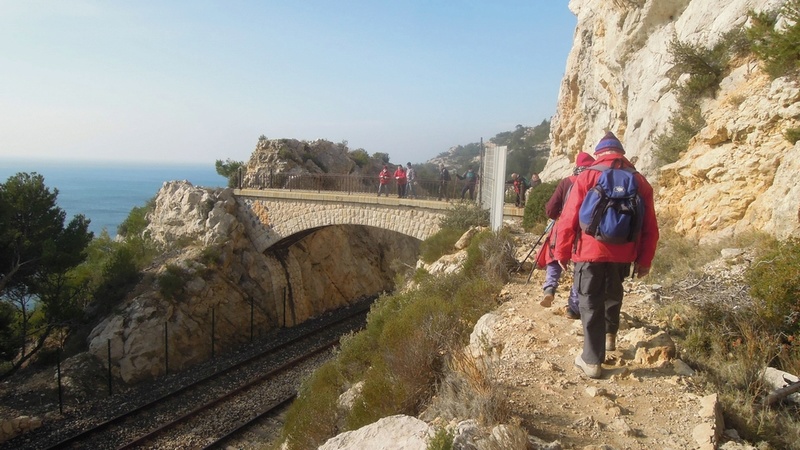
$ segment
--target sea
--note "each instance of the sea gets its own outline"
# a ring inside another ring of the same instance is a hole
[[[51,191],[58,189],[57,205],[66,212],[65,226],[76,214],[82,214],[90,220],[89,230],[97,237],[104,228],[112,238],[116,235],[118,226],[126,219],[133,208],[143,206],[151,199],[155,197],[165,181],[186,180],[196,186],[211,187],[227,186],[227,180],[217,173],[213,162],[202,164],[117,163],[8,160],[0,159],[0,183],[5,183],[9,178],[20,172],[37,173],[43,176],[45,184]]]

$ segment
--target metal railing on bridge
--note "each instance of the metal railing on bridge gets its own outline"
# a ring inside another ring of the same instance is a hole
[[[262,173],[245,179],[239,186],[240,189],[278,189],[323,192],[333,192],[360,195],[378,195],[379,189],[378,177],[373,176],[366,176],[327,174],[310,174]],[[404,197],[408,198],[434,200],[441,199],[460,199],[462,188],[465,182],[452,180],[444,184],[438,179],[418,179],[406,186]],[[400,196],[396,180],[392,180],[381,190],[381,195],[387,194],[392,197]],[[477,198],[479,186],[475,186],[475,195]]]

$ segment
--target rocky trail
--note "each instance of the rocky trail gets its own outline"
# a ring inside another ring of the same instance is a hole
[[[542,440],[538,448],[617,449],[713,449],[715,443],[725,449],[754,448],[740,442],[735,430],[725,430],[720,408],[713,393],[706,392],[690,367],[680,360],[676,345],[658,324],[657,312],[660,307],[659,286],[648,284],[646,280],[626,280],[621,323],[616,350],[608,352],[602,379],[589,379],[574,364],[574,359],[581,350],[583,342],[581,320],[572,320],[563,314],[572,279],[563,279],[551,308],[539,306],[544,272],[536,270],[527,284],[528,272],[524,270],[507,283],[501,294],[502,305],[495,311],[496,321],[486,332],[495,354],[495,379],[510,392],[508,400],[512,415],[520,418],[528,433]]]

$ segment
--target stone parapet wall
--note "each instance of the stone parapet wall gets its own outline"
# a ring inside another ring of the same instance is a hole
[[[243,191],[235,193],[240,206],[240,221],[244,224],[252,242],[259,251],[263,251],[285,238],[305,231],[332,225],[363,225],[397,232],[420,240],[424,240],[438,231],[440,221],[449,207],[447,203],[418,201],[413,204],[403,199],[389,198],[380,199],[375,197],[304,193],[279,191]]]

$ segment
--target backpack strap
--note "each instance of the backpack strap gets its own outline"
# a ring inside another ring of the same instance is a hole
[[[587,167],[587,169],[592,170],[598,171],[602,172],[608,169],[617,169],[624,170],[630,173],[639,173],[634,167],[624,165],[623,159],[619,158],[615,158],[609,165],[603,164],[597,164]]]

